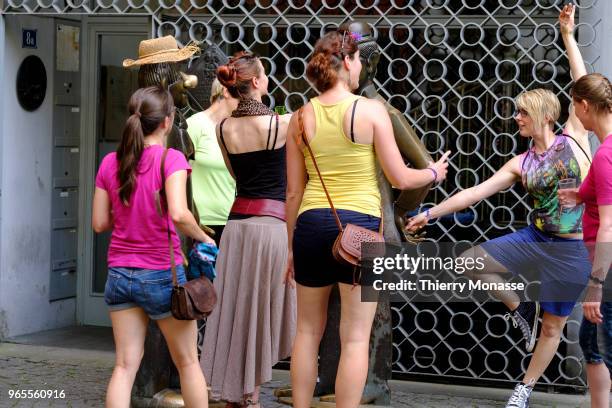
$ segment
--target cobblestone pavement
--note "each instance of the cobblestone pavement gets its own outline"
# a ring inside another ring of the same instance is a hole
[[[112,371],[113,363],[113,353],[100,351],[91,352],[82,350],[0,343],[0,407],[103,407],[105,388]],[[429,391],[419,392],[408,392],[395,389],[392,395],[392,406],[402,408],[433,408],[476,407],[483,408],[504,407],[503,402],[490,399],[467,398],[446,394],[433,393]],[[51,390],[65,393],[65,398],[37,400],[9,398],[9,390]],[[287,406],[278,403],[272,394],[274,388],[285,385],[286,381],[276,380],[263,387],[261,401],[264,408],[279,408]],[[568,405],[557,405],[549,403],[544,405],[531,404],[532,408],[581,406],[580,404]]]

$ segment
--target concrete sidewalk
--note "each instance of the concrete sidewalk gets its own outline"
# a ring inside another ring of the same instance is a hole
[[[105,388],[112,372],[114,360],[114,352],[106,350],[91,350],[22,344],[0,343],[0,407],[103,407]],[[401,381],[391,381],[393,407],[427,408],[478,407],[482,408],[503,407],[511,390],[491,388],[446,385]],[[588,399],[584,396],[538,393],[533,394],[531,407],[536,408],[552,407],[565,408],[585,408],[589,406]],[[287,407],[278,403],[272,395],[273,389],[288,383],[288,375],[286,371],[274,370],[274,381],[263,386],[261,401],[264,408],[276,408]],[[9,398],[8,390],[51,390],[64,391],[65,398],[38,400]]]

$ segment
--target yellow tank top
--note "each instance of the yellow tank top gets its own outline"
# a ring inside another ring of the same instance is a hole
[[[381,199],[376,176],[376,160],[373,144],[366,144],[354,143],[345,135],[343,128],[343,121],[346,111],[359,96],[353,96],[332,105],[324,105],[316,98],[310,99],[315,113],[316,132],[310,143],[322,176],[333,203],[337,209],[344,209],[381,217]],[[299,213],[312,209],[323,208],[330,208],[329,204],[307,148],[303,146],[303,150],[308,179]]]

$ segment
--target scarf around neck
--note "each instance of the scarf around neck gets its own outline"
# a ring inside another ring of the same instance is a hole
[[[233,111],[231,116],[235,118],[247,116],[253,116],[272,115],[276,113],[267,106],[261,102],[251,98],[240,99],[237,109]]]

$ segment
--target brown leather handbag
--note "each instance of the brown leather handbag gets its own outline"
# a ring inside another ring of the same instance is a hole
[[[217,301],[217,295],[212,283],[207,277],[203,276],[189,281],[182,285],[178,285],[174,252],[169,225],[167,210],[167,203],[165,193],[165,161],[168,150],[167,148],[162,155],[161,164],[161,189],[156,197],[157,210],[161,217],[165,213],[172,274],[173,288],[171,298],[171,312],[174,317],[179,320],[200,320],[206,318],[212,311]]]
[[[361,247],[363,243],[374,242],[384,243],[384,238],[382,233],[383,225],[383,220],[381,217],[380,227],[378,232],[367,229],[363,227],[348,223],[343,228],[343,226],[327,189],[325,185],[314,155],[304,131],[303,118],[303,107],[298,110],[298,122],[300,135],[310,154],[311,158],[332,211],[339,230],[339,234],[334,243],[332,249],[332,253],[335,259],[341,263],[356,266],[360,265],[362,256]]]

